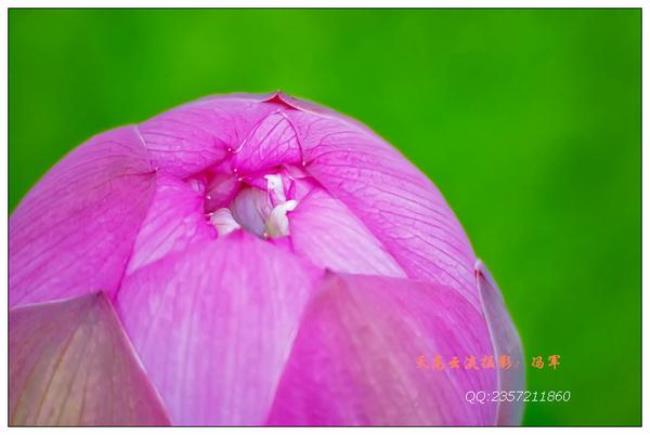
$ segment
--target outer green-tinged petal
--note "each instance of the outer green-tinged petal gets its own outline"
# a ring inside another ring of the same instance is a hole
[[[157,394],[149,382],[109,302],[103,293],[95,293],[64,301],[25,306],[11,310],[9,317],[9,397],[10,425],[80,425],[84,426],[119,425],[167,425],[169,421]]]

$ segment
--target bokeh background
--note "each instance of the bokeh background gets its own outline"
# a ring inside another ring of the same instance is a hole
[[[360,119],[396,146],[434,180],[462,221],[479,256],[486,260],[501,287],[524,342],[526,356],[560,354],[561,364],[558,370],[528,368],[527,381],[530,390],[571,390],[569,403],[530,403],[525,410],[524,425],[640,425],[640,247],[641,14],[639,10],[450,10],[14,10],[9,11],[9,205],[12,210],[37,179],[68,151],[95,133],[123,124],[140,121],[180,103],[209,94],[237,91],[266,92],[277,89],[320,102]]]

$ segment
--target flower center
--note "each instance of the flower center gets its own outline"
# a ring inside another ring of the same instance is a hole
[[[277,238],[289,235],[289,219],[287,215],[297,207],[298,201],[294,199],[288,199],[283,180],[283,176],[279,174],[269,174],[260,179],[249,180],[246,186],[241,188],[235,193],[227,207],[220,207],[209,213],[210,222],[214,225],[220,236],[227,234],[237,229],[242,228],[263,238]],[[220,194],[223,190],[223,183],[218,183],[213,190]],[[214,199],[208,194],[207,201]]]

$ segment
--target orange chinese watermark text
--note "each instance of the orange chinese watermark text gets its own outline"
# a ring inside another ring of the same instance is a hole
[[[507,370],[520,367],[522,362],[519,360],[514,360],[509,354],[493,355],[472,355],[444,357],[438,354],[431,357],[421,354],[416,359],[416,367],[422,369],[428,369],[440,371],[449,369],[454,370],[469,370],[496,369]],[[553,355],[538,355],[531,357],[530,366],[536,369],[548,369],[557,370],[560,365],[560,355],[555,354]]]

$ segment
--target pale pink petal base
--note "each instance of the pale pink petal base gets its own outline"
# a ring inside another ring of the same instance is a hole
[[[141,269],[125,279],[116,301],[119,315],[151,379],[166,403],[173,423],[183,425],[258,425],[263,424],[298,327],[304,307],[311,293],[314,277],[298,258],[285,250],[240,229],[215,241],[199,243],[179,255],[172,255]]]
[[[25,306],[12,310],[9,315],[9,420],[11,425],[47,426],[168,425],[169,420],[157,394],[149,382],[122,329],[110,303],[102,292],[64,301]]]
[[[430,359],[436,354],[458,356],[492,354],[492,347],[481,329],[483,315],[453,289],[402,279],[367,276],[330,274],[307,309],[275,397],[267,422],[271,425],[489,425],[494,423],[496,416],[495,404],[491,403],[478,407],[470,405],[464,398],[466,390],[493,390],[496,386],[495,370],[452,370],[438,371],[418,367],[416,360],[421,354]]]

